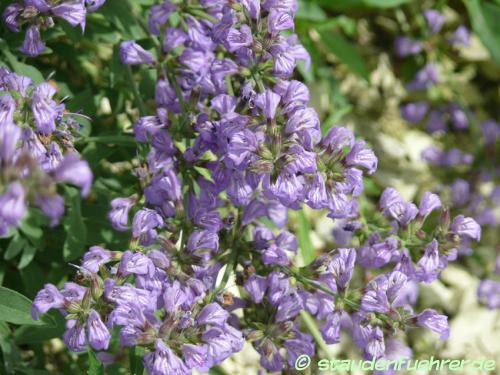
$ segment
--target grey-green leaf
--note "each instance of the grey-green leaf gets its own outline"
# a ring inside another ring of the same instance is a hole
[[[36,321],[31,318],[31,309],[32,303],[28,298],[13,290],[4,287],[0,287],[0,321],[22,325],[42,325],[47,323],[41,320]]]

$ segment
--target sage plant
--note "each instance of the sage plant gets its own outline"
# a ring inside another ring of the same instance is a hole
[[[318,331],[307,317],[313,316],[320,326],[319,334],[328,344],[339,343],[341,330],[350,335],[367,358],[387,358],[397,346],[405,348],[401,333],[416,326],[436,331],[443,340],[449,335],[447,317],[432,309],[413,311],[418,283],[431,283],[457,254],[457,248],[466,240],[479,240],[482,230],[472,218],[461,215],[452,218],[436,194],[425,193],[418,206],[403,199],[395,189],[386,189],[372,218],[359,207],[364,177],[377,171],[377,159],[372,150],[346,127],[332,126],[323,136],[317,113],[309,104],[308,86],[293,78],[297,63],[309,64],[310,57],[293,32],[297,4],[294,0],[276,1],[243,0],[237,1],[164,2],[151,8],[148,24],[154,51],[149,51],[132,39],[121,43],[119,56],[124,64],[157,71],[155,108],[141,105],[146,110],[133,126],[141,163],[135,172],[141,188],[133,195],[112,200],[109,217],[115,229],[132,233],[129,248],[122,252],[93,246],[84,256],[78,270],[78,283],[69,282],[60,290],[48,283],[33,301],[33,317],[58,308],[68,320],[64,339],[70,350],[83,351],[90,345],[103,359],[108,349],[118,361],[126,347],[142,347],[145,351],[143,362],[149,374],[189,374],[194,369],[205,372],[242,348],[249,341],[260,355],[260,366],[271,371],[292,370],[299,355],[320,355]],[[305,266],[300,261],[297,239],[289,222],[288,211],[303,209],[304,205],[327,214],[330,219],[341,222],[345,246],[338,246]],[[354,277],[355,272],[370,272],[372,279]],[[113,332],[117,332],[119,345],[111,348]],[[432,69],[425,74],[433,79]],[[135,101],[142,103],[140,92]]]
[[[0,71],[0,214],[0,235],[6,235],[11,229],[19,226],[21,221],[26,215],[28,207],[32,205],[38,207],[50,220],[50,226],[57,225],[64,212],[64,198],[58,193],[57,184],[68,183],[81,188],[81,195],[88,195],[92,181],[92,173],[86,161],[82,160],[74,147],[74,138],[80,126],[76,119],[80,114],[67,113],[64,103],[56,98],[57,90],[50,82],[34,84],[31,78],[14,73],[1,66]]]

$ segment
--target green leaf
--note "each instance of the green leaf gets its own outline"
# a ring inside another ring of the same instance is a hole
[[[310,228],[309,221],[302,210],[298,212],[298,225],[297,238],[300,251],[303,260],[306,265],[312,262],[315,258],[315,253],[313,245],[309,235],[311,230]]]
[[[329,50],[332,53],[351,70],[351,71],[367,81],[369,80],[369,70],[362,56],[353,44],[352,44],[341,35],[332,31],[320,33],[322,41]]]
[[[494,4],[489,2],[482,2],[478,0],[464,0],[466,6],[469,13],[472,25],[475,32],[476,32],[483,43],[488,49],[496,62],[500,64],[500,6]]]
[[[2,352],[3,361],[0,361],[0,374],[3,367],[6,373],[12,373],[16,365],[21,362],[21,357],[20,353],[18,349],[14,344],[10,336],[10,330],[6,323],[0,322],[0,348]]]
[[[16,329],[13,334],[14,342],[18,345],[38,343],[41,343],[55,337],[60,337],[63,335],[65,328],[65,320],[63,316],[57,312],[49,312],[49,316],[53,319],[55,323],[54,326],[44,325],[46,326],[22,326]]]
[[[32,79],[34,83],[41,83],[45,81],[45,79],[38,69],[30,65],[25,64],[19,61],[15,55],[11,53],[7,46],[2,46],[1,48],[3,53],[5,56],[8,63],[15,72],[22,75],[28,76]]]
[[[63,222],[64,227],[67,234],[63,249],[63,256],[66,261],[74,260],[80,256],[84,251],[87,237],[86,227],[83,221],[81,210],[81,200],[78,189],[71,187],[66,187],[66,201],[70,203],[69,211]]]
[[[97,357],[95,353],[92,349],[89,348],[88,352],[89,364],[89,368],[87,374],[90,375],[104,375],[104,367],[102,363]]]
[[[295,18],[301,19],[305,19],[313,21],[321,21],[326,20],[327,16],[323,9],[317,4],[307,1],[303,0],[299,1],[298,12]]]
[[[128,146],[136,146],[137,142],[133,136],[129,135],[104,135],[100,136],[89,137],[82,139],[82,142],[88,143],[93,142],[97,143],[108,144]]]
[[[358,7],[363,5],[363,0],[314,0],[314,2],[328,9],[335,10],[346,10],[352,8]]]
[[[223,370],[220,366],[215,366],[211,368],[208,373],[210,375],[227,375],[227,372]]]
[[[328,9],[339,11],[340,10],[346,10],[356,8],[366,7],[387,8],[396,7],[409,2],[413,0],[314,0],[314,2]]]
[[[4,255],[4,259],[6,260],[10,260],[16,257],[26,245],[26,240],[18,235],[16,235],[10,242]]]
[[[0,321],[21,325],[42,325],[47,323],[41,320],[36,321],[31,318],[31,309],[32,303],[28,298],[13,290],[4,287],[0,287]]]
[[[363,0],[363,3],[368,6],[376,7],[381,8],[387,8],[396,7],[409,2],[413,0]]]
[[[145,352],[144,348],[135,346],[136,347],[131,348],[129,352],[129,357],[130,369],[131,375],[142,375],[144,370],[143,363],[143,357]]]
[[[29,265],[34,258],[34,257],[36,253],[36,248],[30,245],[28,245],[24,247],[23,253],[20,260],[18,265],[18,269],[22,269]]]
[[[60,374],[55,372],[50,371],[37,369],[32,369],[26,368],[24,369],[18,369],[19,373],[25,374],[28,375],[55,375]]]

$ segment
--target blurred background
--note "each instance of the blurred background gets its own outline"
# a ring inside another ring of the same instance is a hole
[[[423,305],[444,311],[450,318],[452,334],[446,342],[440,342],[433,334],[410,332],[409,339],[415,358],[422,358],[495,359],[500,367],[500,310],[487,308],[476,292],[482,279],[495,279],[495,259],[500,253],[500,163],[499,136],[485,132],[485,123],[500,121],[500,0],[433,1],[383,0],[300,0],[295,31],[311,56],[311,67],[300,66],[300,77],[310,87],[313,105],[321,116],[323,132],[338,124],[350,127],[373,147],[379,159],[379,171],[365,181],[365,192],[362,205],[373,207],[385,186],[394,186],[408,199],[415,199],[428,190],[439,192],[454,213],[465,212],[483,222],[482,241],[472,249],[462,249],[459,261],[450,265],[439,280],[421,289],[418,300],[426,301]],[[134,39],[146,48],[153,47],[147,31],[147,12],[154,0],[108,0],[100,10],[88,15],[85,33],[61,23],[44,34],[49,50],[37,59],[26,58],[14,48],[22,43],[22,33],[12,33],[0,25],[0,64],[40,82],[47,78],[58,87],[68,109],[90,115],[91,121],[83,120],[77,146],[94,171],[95,180],[90,198],[74,198],[60,226],[50,230],[41,230],[47,220],[33,209],[17,233],[0,240],[0,284],[31,298],[48,282],[59,285],[73,277],[76,270],[71,266],[90,245],[101,244],[111,249],[124,249],[128,244],[128,237],[113,230],[106,217],[112,197],[131,195],[136,181],[131,171],[138,165],[132,125],[140,113],[132,92],[139,90],[148,112],[154,109],[155,71],[132,69],[119,63],[117,47],[121,40]],[[59,338],[64,330],[64,320],[53,313],[54,324],[50,327],[18,326],[0,322],[0,374],[85,374],[88,356],[69,353]],[[304,257],[313,257],[335,246],[335,224],[331,219],[306,212],[292,217]],[[258,355],[249,346],[211,373],[216,374],[257,374]],[[436,66],[439,82],[423,90],[411,90],[416,74],[430,63]],[[359,353],[347,337],[339,345],[329,347],[331,358],[359,359]],[[439,32],[432,32],[424,16],[424,10],[437,9],[445,18]],[[406,54],[397,40],[403,37],[420,42],[419,52]],[[465,162],[456,155],[430,154],[429,149],[472,155],[472,161]],[[417,116],[407,104],[428,103],[426,112]],[[454,39],[460,26],[471,32],[461,40]],[[125,373],[117,366],[106,369],[109,374]],[[140,82],[133,88],[131,76],[136,75]],[[11,1],[0,1],[0,12]],[[441,114],[440,121],[432,117],[433,110]]]

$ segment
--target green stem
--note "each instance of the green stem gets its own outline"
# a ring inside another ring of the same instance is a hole
[[[318,345],[323,351],[327,359],[332,359],[328,346],[324,340],[321,333],[318,328],[315,321],[310,314],[303,310],[299,313],[304,323],[311,334]]]
[[[145,115],[146,113],[146,109],[143,101],[141,97],[138,89],[133,78],[131,67],[128,65],[126,65],[127,78],[131,87],[136,103],[139,109],[141,115]]]

